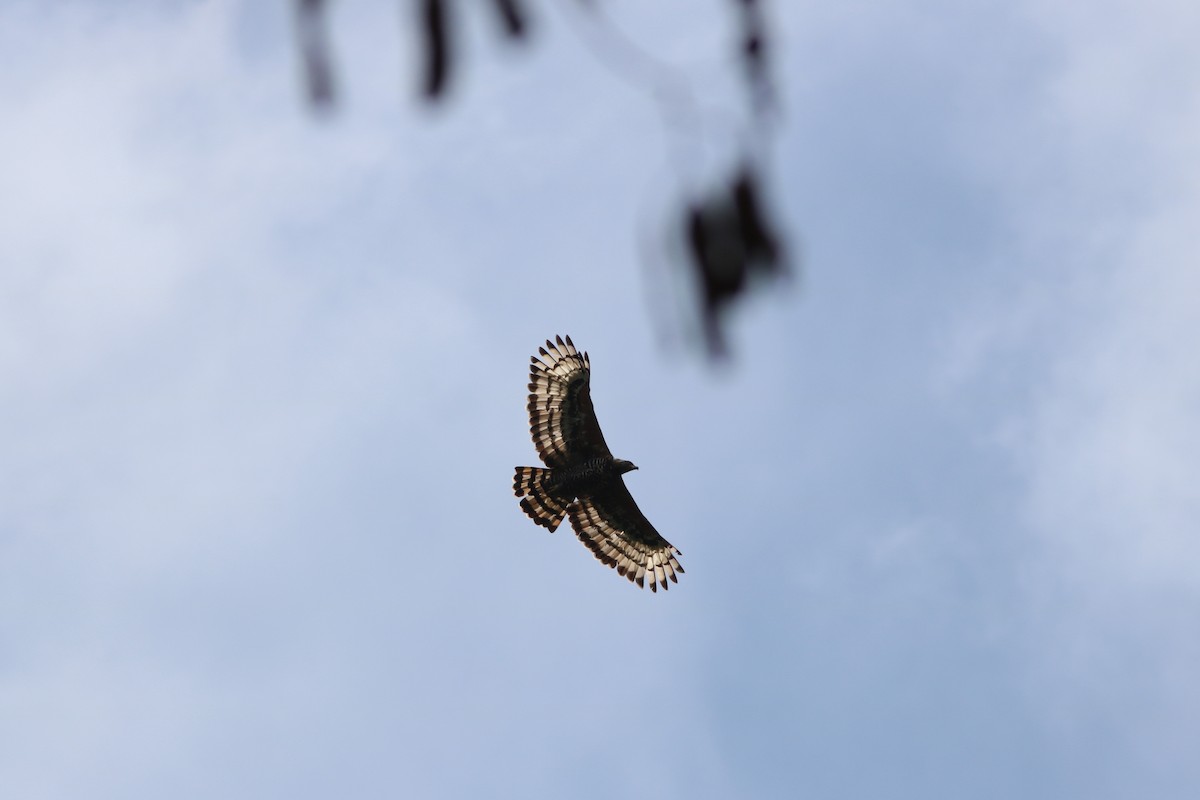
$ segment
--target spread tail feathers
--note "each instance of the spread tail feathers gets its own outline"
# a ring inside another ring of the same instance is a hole
[[[532,467],[516,467],[513,488],[516,496],[521,498],[520,505],[524,512],[536,523],[553,532],[561,524],[567,511],[570,500],[556,496],[547,488],[553,474],[551,469]]]

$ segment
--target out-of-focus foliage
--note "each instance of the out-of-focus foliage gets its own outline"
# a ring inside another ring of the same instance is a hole
[[[751,132],[735,165],[721,178],[708,181],[669,216],[682,222],[685,243],[681,265],[691,277],[701,336],[711,357],[726,354],[725,312],[753,286],[790,272],[783,233],[770,210],[763,187],[769,177],[763,171],[779,101],[771,74],[772,41],[762,0],[730,0],[736,24],[736,61],[744,75]],[[425,104],[442,104],[460,77],[458,42],[461,12],[478,9],[482,4],[457,0],[403,0],[409,14],[406,18],[420,54],[419,91]],[[296,0],[299,40],[309,101],[316,110],[330,109],[337,98],[327,31],[326,0]],[[621,41],[622,53],[607,53],[604,60],[660,100],[666,115],[699,116],[688,93],[665,102],[656,80],[675,68],[660,65],[625,39]],[[529,43],[531,23],[526,5],[518,0],[492,0],[490,5],[498,26],[498,34],[513,42]],[[604,27],[600,4],[594,0],[562,0],[576,3],[575,11],[589,26]],[[640,72],[637,65],[614,63],[614,58],[654,63],[654,70]],[[683,84],[682,76],[670,76],[671,83]]]

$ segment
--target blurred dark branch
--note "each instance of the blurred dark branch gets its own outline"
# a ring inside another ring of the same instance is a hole
[[[743,66],[756,112],[762,117],[776,106],[776,96],[769,72],[770,41],[768,28],[760,0],[732,0],[739,17],[741,25],[741,44],[740,49]]]
[[[562,4],[568,22],[581,42],[604,67],[639,91],[648,91],[654,99],[665,127],[674,133],[680,146],[676,151],[681,172],[694,160],[685,151],[686,145],[696,143],[698,131],[702,129],[702,115],[687,76],[684,72],[656,58],[627,35],[605,15],[600,3],[588,0]]]
[[[412,28],[418,35],[418,46],[422,55],[421,94],[428,103],[435,103],[445,99],[457,69],[455,38],[457,12],[455,0],[404,0],[412,9]],[[330,109],[335,99],[335,85],[328,34],[326,0],[295,0],[299,47],[303,63],[304,79],[310,106],[317,110]],[[502,34],[511,41],[527,40],[531,25],[520,0],[492,0],[492,6]],[[405,32],[411,28],[406,23]]]
[[[505,31],[510,38],[519,39],[525,36],[528,30],[528,22],[517,0],[494,0],[495,7]]]
[[[304,68],[305,79],[310,105],[319,110],[331,107],[335,96],[333,73],[330,61],[325,12],[326,7],[325,0],[297,0],[297,31]]]
[[[424,71],[423,92],[427,100],[432,102],[441,98],[447,89],[451,65],[450,23],[448,18],[451,14],[448,0],[419,0],[420,27],[424,49]]]
[[[789,274],[787,250],[764,197],[762,165],[768,160],[777,101],[770,75],[770,38],[761,0],[731,0],[739,28],[735,54],[747,83],[747,136],[740,138],[737,162],[722,178],[702,180],[700,189],[692,188],[692,178],[704,160],[706,139],[713,121],[727,122],[738,116],[702,112],[685,71],[663,63],[627,36],[605,16],[598,2],[581,2],[584,8],[568,5],[576,33],[598,60],[623,80],[653,95],[667,128],[677,135],[672,154],[688,198],[675,218],[681,222],[685,246],[681,259],[697,293],[699,321],[707,351],[715,358],[729,354],[724,332],[728,309],[755,285]]]
[[[421,43],[424,55],[424,71],[423,94],[427,102],[435,103],[444,99],[456,64],[454,42],[456,11],[452,11],[452,0],[415,0],[419,3]],[[529,21],[518,0],[493,0],[492,4],[504,35],[511,41],[523,40],[528,37]]]
[[[606,15],[598,0],[558,0],[554,6],[566,11],[568,21],[596,59],[616,75],[652,97],[672,138],[670,148],[683,190],[682,208],[672,211],[673,231],[682,231],[682,258],[697,290],[699,314],[708,351],[715,356],[727,353],[723,328],[728,309],[762,278],[777,278],[789,273],[787,246],[764,198],[764,184],[770,175],[762,167],[769,157],[777,95],[770,74],[771,38],[762,0],[730,0],[738,28],[735,54],[746,82],[747,110],[740,114],[706,112],[701,109],[686,71],[660,60],[621,31]],[[409,28],[416,33],[420,64],[420,91],[426,104],[443,103],[460,69],[457,30],[460,0],[405,0],[411,11]],[[319,110],[334,103],[335,89],[327,31],[327,3],[323,0],[296,0],[298,35],[310,105]],[[703,170],[713,123],[726,125],[732,122],[748,135],[738,136],[733,167],[723,170],[724,177],[695,179]],[[531,26],[522,0],[490,0],[501,35],[510,41],[528,41]]]

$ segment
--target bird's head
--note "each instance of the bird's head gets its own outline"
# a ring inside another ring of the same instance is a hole
[[[630,471],[636,470],[639,468],[630,461],[616,458],[614,462],[620,475]]]

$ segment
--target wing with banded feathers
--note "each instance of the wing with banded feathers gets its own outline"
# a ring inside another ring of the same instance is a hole
[[[559,335],[554,343],[547,339],[546,348],[539,348],[540,357],[531,357],[528,409],[533,441],[541,459],[549,467],[567,466],[595,456],[612,457],[597,421],[590,395],[590,362],[586,353],[578,352],[568,335],[565,341]]]
[[[682,554],[661,536],[641,512],[622,480],[618,478],[611,488],[601,493],[579,498],[568,507],[567,512],[577,536],[601,562],[616,569],[618,573],[641,587],[648,581],[653,592],[661,584],[665,591],[669,588],[668,580],[678,583],[677,575],[684,572],[676,557]]]

